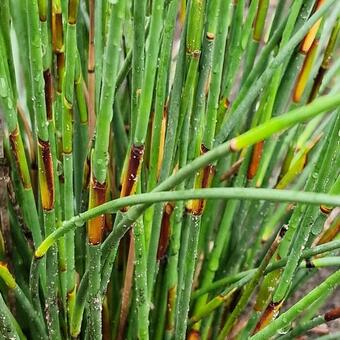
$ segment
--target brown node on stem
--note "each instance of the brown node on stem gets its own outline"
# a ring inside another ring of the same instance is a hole
[[[208,152],[210,150],[203,144],[201,144],[200,149],[201,155],[202,155]]]
[[[290,212],[294,209],[296,205],[293,203],[289,203],[286,208],[285,210],[288,214]]]
[[[58,178],[60,183],[60,184],[64,184],[65,183],[65,179],[63,174],[60,174]]]
[[[53,117],[52,105],[53,99],[53,91],[52,78],[51,73],[49,68],[43,72],[44,80],[45,104],[46,102],[47,119],[50,121],[52,121]]]
[[[325,74],[327,70],[321,66],[318,71],[317,76],[315,77],[312,89],[308,99],[308,103],[312,102],[317,96]]]
[[[207,32],[206,35],[207,40],[212,41],[215,39],[215,34],[211,32]]]
[[[224,109],[228,109],[228,108],[230,104],[229,100],[227,99],[229,98],[224,98],[223,101],[223,105]]]
[[[315,268],[315,266],[313,262],[310,258],[307,258],[305,261],[306,264],[306,268],[311,269],[311,268]]]
[[[240,148],[238,148],[237,144],[237,140],[238,139],[234,138],[230,141],[229,146],[229,150],[232,152],[236,152],[240,150]]]
[[[89,52],[90,57],[89,55],[88,73],[90,74],[94,74],[95,70],[94,55],[94,50],[91,48]]]
[[[326,215],[329,215],[333,208],[331,207],[329,207],[325,205],[320,205],[320,211]]]
[[[171,215],[173,211],[173,207],[171,203],[167,203],[164,208],[161,224],[161,229],[158,246],[157,253],[157,261],[159,261],[163,260],[166,255],[166,252],[168,247],[171,229],[170,225],[170,221]]]
[[[64,74],[65,61],[65,57],[64,53],[58,53],[57,56],[57,72],[58,76],[57,91],[60,95],[62,92],[62,86]]]
[[[326,322],[327,322],[340,318],[340,307],[337,307],[333,309],[326,313],[325,312],[324,318]]]
[[[78,4],[78,0],[69,0],[68,5],[68,24],[72,25],[76,24],[77,16]]]
[[[39,167],[40,168],[39,177],[40,190],[42,206],[44,210],[48,211],[54,209],[54,183],[53,164],[49,141],[38,140]]]
[[[41,23],[46,22],[47,18],[46,12],[46,8],[43,7],[45,6],[39,6],[39,19]]]
[[[8,266],[7,262],[1,261],[0,259],[0,266],[3,267],[7,268],[8,270]]]
[[[52,44],[53,52],[56,53],[62,53],[63,51],[63,30],[62,15],[61,11],[59,12],[52,11],[52,21],[51,19],[52,27]]]
[[[288,229],[288,225],[286,224],[282,226],[279,232],[279,235],[278,242],[280,242],[286,233]]]
[[[124,176],[123,179],[121,194],[120,196],[123,197],[128,196],[134,193],[136,184],[137,178],[139,174],[142,162],[144,151],[144,145],[137,146],[133,144],[130,151],[130,154],[129,158],[127,171]]]
[[[58,269],[60,273],[65,273],[67,269],[66,265],[66,261],[59,261],[58,265]]]
[[[206,188],[210,187],[212,179],[215,173],[215,169],[214,165],[210,164],[200,170],[196,176],[195,184],[195,188]],[[198,199],[194,200],[190,200],[186,206],[186,211],[196,216],[198,216],[202,214],[205,206],[206,200],[202,199]],[[202,155],[209,151],[202,143],[201,146],[201,155]]]
[[[88,240],[91,245],[96,245],[102,243],[102,236],[105,225],[105,215],[103,214],[93,218],[88,221]],[[89,208],[95,207],[105,203],[106,189],[106,182],[101,183],[95,179],[92,174],[91,178],[89,198]]]
[[[201,54],[201,51],[199,50],[195,50],[191,52],[191,55],[193,59],[199,59]]]
[[[14,155],[18,170],[20,178],[24,188],[26,189],[30,189],[31,187],[31,182],[28,170],[26,169],[25,168],[25,152],[22,139],[19,130],[18,126],[17,126],[14,131],[11,132],[9,136],[10,143],[12,151]]]
[[[201,335],[199,331],[192,329],[191,329],[188,334],[187,336],[187,340],[199,340],[201,339]]]
[[[280,302],[278,302],[276,303],[272,301],[267,307],[262,316],[260,320],[257,324],[256,326],[253,334],[255,334],[265,327],[272,321],[275,319],[279,312],[281,305],[282,307],[283,301],[283,300]]]
[[[247,175],[248,180],[249,180],[253,179],[256,175],[260,162],[263,150],[264,142],[265,141],[261,141],[257,143],[256,143],[253,149],[252,154],[251,161],[248,168]]]
[[[68,301],[73,301],[75,297],[75,288],[76,287],[72,288],[72,290],[67,292],[67,297]]]
[[[34,254],[34,260],[36,261],[40,261],[45,255],[45,253],[43,253],[35,251]]]

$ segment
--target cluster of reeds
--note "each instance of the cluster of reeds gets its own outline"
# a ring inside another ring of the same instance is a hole
[[[0,54],[1,170],[0,219],[0,334],[2,339],[234,339],[292,339],[340,316],[340,306],[328,309],[324,306],[340,281],[340,214],[340,103],[339,56],[340,2],[335,0],[22,0],[0,0]],[[315,287],[294,304],[291,297],[324,267],[329,275],[323,282],[313,280]],[[340,338],[336,332],[323,339]]]

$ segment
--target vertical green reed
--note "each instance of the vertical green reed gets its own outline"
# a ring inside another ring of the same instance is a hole
[[[37,1],[26,2],[26,10],[27,12],[29,48],[30,55],[29,59],[31,71],[33,102],[33,106],[37,128],[36,126],[39,179],[39,185],[42,209],[43,209],[45,233],[47,235],[51,233],[55,230],[55,213],[54,209],[55,199],[53,164],[50,140],[48,130],[48,124],[45,97],[43,71],[43,65]],[[57,300],[58,281],[57,252],[56,246],[53,246],[48,254],[46,264],[47,281],[46,304],[48,310],[47,319],[49,336],[54,337],[59,337],[60,333],[59,318]]]

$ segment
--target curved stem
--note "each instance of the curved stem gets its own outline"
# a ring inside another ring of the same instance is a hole
[[[328,204],[334,206],[340,206],[340,197],[320,193],[302,192],[285,190],[245,188],[212,188],[208,189],[184,190],[168,192],[155,192],[142,194],[138,194],[121,198],[107,202],[78,215],[67,221],[44,240],[40,246],[36,249],[35,256],[38,258],[43,257],[52,244],[69,231],[84,225],[87,220],[106,213],[116,211],[124,207],[134,205],[149,204],[158,202],[175,201],[204,198],[205,199],[231,199],[258,200],[266,200],[282,202],[297,202],[313,204],[313,205]]]

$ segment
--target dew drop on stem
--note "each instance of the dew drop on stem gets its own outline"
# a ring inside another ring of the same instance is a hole
[[[76,220],[75,223],[76,226],[79,227],[83,226],[84,225],[84,221],[82,220]]]
[[[4,98],[7,97],[8,93],[8,90],[6,85],[6,81],[2,76],[0,79],[0,96]]]

